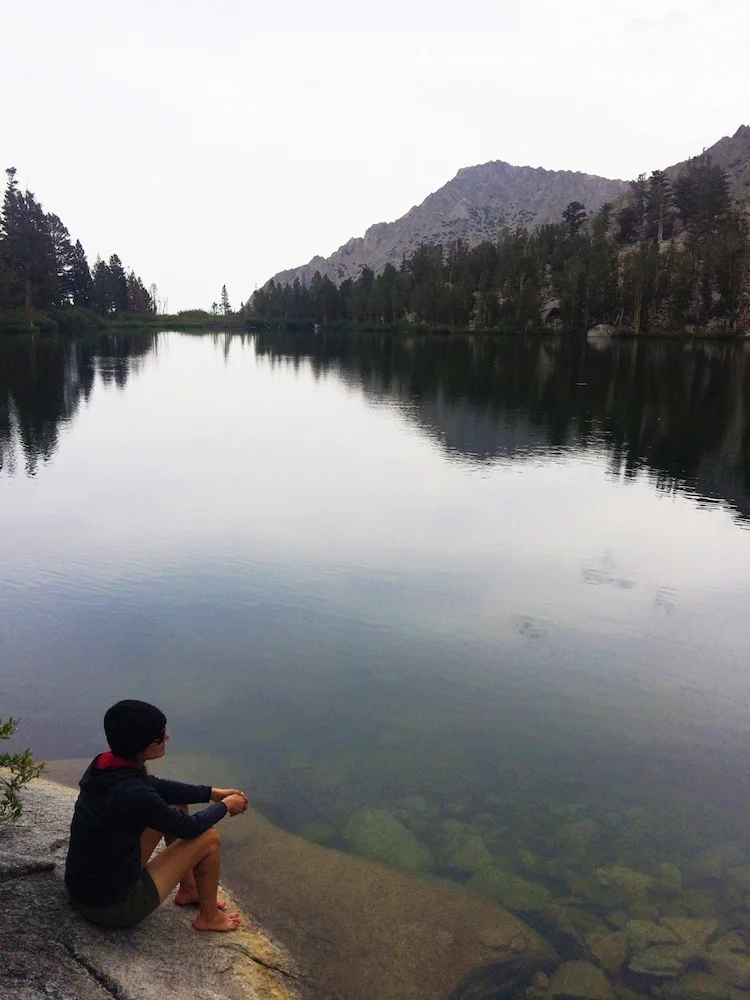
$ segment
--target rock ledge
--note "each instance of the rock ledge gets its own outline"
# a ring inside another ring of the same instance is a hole
[[[197,934],[190,925],[193,914],[167,902],[135,929],[113,931],[100,929],[86,922],[68,902],[62,878],[70,819],[76,791],[40,779],[24,790],[24,812],[19,822],[0,824],[0,995],[6,1000],[164,1000],[295,1000],[304,982],[290,957],[244,914],[242,930],[232,934]]]

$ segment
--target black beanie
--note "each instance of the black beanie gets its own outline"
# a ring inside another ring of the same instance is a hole
[[[124,758],[132,758],[161,736],[166,727],[166,717],[157,707],[143,701],[127,699],[120,701],[108,709],[104,717],[104,728],[108,743],[113,753]]]

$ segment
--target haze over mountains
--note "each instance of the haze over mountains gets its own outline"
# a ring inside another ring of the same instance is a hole
[[[615,202],[629,190],[629,182],[576,172],[514,166],[499,160],[459,170],[452,180],[394,222],[373,224],[361,238],[352,238],[328,258],[316,256],[307,264],[277,273],[272,279],[278,284],[294,283],[295,277],[308,286],[316,271],[338,284],[348,278],[357,279],[364,264],[379,274],[388,262],[398,267],[403,258],[424,242],[449,243],[460,237],[472,247],[484,240],[495,240],[501,227],[521,225],[532,229],[544,223],[560,221],[565,208],[571,201],[581,201],[591,214],[608,201]],[[732,195],[737,202],[750,197],[750,126],[741,126],[734,136],[723,138],[705,152],[727,172]],[[672,178],[680,173],[685,163],[667,169]]]

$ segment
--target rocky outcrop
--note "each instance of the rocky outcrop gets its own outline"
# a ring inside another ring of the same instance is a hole
[[[606,201],[614,200],[628,189],[626,182],[573,171],[554,171],[526,166],[518,167],[499,160],[476,166],[462,168],[452,180],[393,223],[376,223],[368,229],[363,237],[350,239],[328,258],[314,257],[308,264],[280,272],[272,279],[279,283],[292,283],[295,278],[308,285],[317,270],[337,284],[349,277],[356,279],[365,264],[378,274],[388,262],[398,267],[403,257],[424,242],[447,244],[458,238],[473,246],[486,239],[494,241],[503,226],[524,226],[532,228],[547,222],[559,221],[566,206],[577,199],[594,212]]]
[[[41,780],[24,791],[24,813],[18,822],[0,825],[0,996],[12,1000],[47,1000],[51,997],[84,1000],[163,1000],[170,997],[192,997],[196,1000],[291,1000],[298,995],[299,975],[290,957],[245,916],[241,930],[231,934],[199,934],[190,925],[195,912],[166,903],[138,927],[112,932],[88,924],[70,904],[61,879],[75,791]]]
[[[12,856],[29,871],[41,865],[45,870],[0,882],[0,998],[47,1000],[44,983],[60,984],[50,995],[81,1000],[143,1000],[194,997],[198,1000],[281,1000],[297,991],[302,999],[357,996],[359,1000],[431,1000],[479,981],[504,989],[512,982],[527,983],[538,968],[554,971],[560,959],[539,934],[506,910],[445,879],[425,877],[312,844],[275,826],[251,809],[241,818],[221,826],[226,861],[236,899],[251,901],[253,916],[246,919],[248,930],[232,935],[198,935],[190,926],[190,915],[171,905],[164,905],[133,931],[102,932],[84,922],[68,907],[61,883],[60,862],[64,856],[74,793],[45,782],[27,790],[24,818],[15,828],[0,827],[0,857],[10,866]],[[170,776],[197,781],[210,765],[187,758],[167,760],[160,770]],[[80,774],[87,761],[49,767],[56,777],[68,780]],[[25,917],[38,903],[44,919],[31,926]],[[256,930],[259,920],[268,933]]]

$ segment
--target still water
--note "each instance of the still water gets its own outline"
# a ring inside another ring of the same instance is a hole
[[[387,809],[428,852],[427,869],[464,881],[473,871],[441,848],[445,819],[457,819],[482,840],[492,859],[554,888],[555,870],[585,847],[587,865],[690,866],[712,848],[742,851],[750,809],[750,629],[750,351],[742,345],[619,342],[596,348],[574,340],[191,336],[165,333],[77,342],[13,340],[0,344],[0,714],[22,716],[21,739],[47,758],[89,757],[102,749],[101,715],[119,697],[139,697],[158,703],[170,718],[170,750],[223,768],[275,823],[346,850],[362,850],[350,820],[368,808]],[[570,832],[583,816],[590,827]]]

